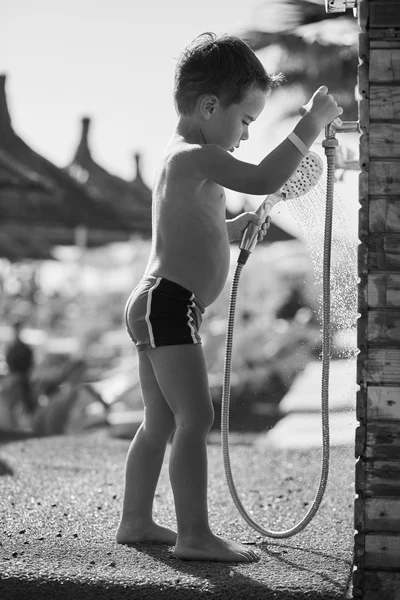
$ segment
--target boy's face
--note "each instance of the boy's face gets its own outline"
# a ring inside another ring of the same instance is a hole
[[[249,137],[249,126],[251,122],[255,121],[264,109],[267,97],[267,93],[256,87],[249,90],[244,98],[240,103],[224,108],[219,104],[214,114],[208,123],[206,139],[208,143],[212,143],[232,152],[239,147],[241,140],[246,141]]]

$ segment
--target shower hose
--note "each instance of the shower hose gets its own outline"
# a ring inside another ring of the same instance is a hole
[[[322,500],[326,487],[329,469],[329,372],[330,350],[330,284],[331,254],[335,161],[335,148],[337,141],[335,137],[325,139],[323,143],[327,160],[327,178],[324,235],[323,270],[323,317],[322,350],[321,412],[322,416],[322,457],[320,481],[317,491],[311,506],[303,518],[291,528],[279,531],[275,531],[266,529],[253,520],[246,511],[237,492],[232,474],[229,452],[229,423],[231,366],[235,310],[240,276],[244,264],[238,261],[234,274],[231,289],[229,305],[222,394],[221,431],[223,460],[226,478],[231,496],[240,514],[247,523],[251,527],[263,536],[274,538],[287,538],[295,535],[303,530],[311,521],[317,512]]]

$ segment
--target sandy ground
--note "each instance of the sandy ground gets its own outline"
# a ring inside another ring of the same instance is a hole
[[[252,546],[261,556],[260,562],[249,565],[191,562],[184,562],[174,558],[172,547],[151,545],[131,547],[117,545],[114,540],[122,500],[124,463],[129,441],[111,438],[106,430],[86,435],[55,437],[10,443],[0,448],[3,475],[0,479],[0,508],[2,515],[0,555],[0,597],[4,600],[34,599],[127,598],[134,599],[167,598],[172,600],[202,598],[223,599],[302,600],[344,599],[352,569],[353,539],[354,460],[352,447],[332,447],[330,474],[326,494],[317,515],[305,531],[292,538],[277,540],[262,537],[242,520],[232,502],[225,480],[220,445],[209,445],[209,502],[211,523],[215,532]],[[290,527],[304,515],[313,499],[320,473],[320,451],[316,448],[299,450],[232,444],[231,459],[234,476],[241,500],[254,519],[266,527],[280,529]],[[172,495],[165,464],[157,491],[155,513],[158,521],[171,527],[175,525]]]

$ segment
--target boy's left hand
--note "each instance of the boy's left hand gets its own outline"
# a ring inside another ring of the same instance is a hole
[[[246,228],[251,222],[261,226],[258,233],[257,240],[259,242],[263,240],[271,223],[271,218],[269,214],[263,222],[255,212],[245,212],[231,220],[227,221],[228,227],[229,239],[231,242],[236,241],[240,241]]]

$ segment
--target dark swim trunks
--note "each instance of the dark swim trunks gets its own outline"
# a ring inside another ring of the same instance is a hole
[[[204,305],[195,295],[180,285],[164,278],[153,276],[144,276],[129,297],[125,309],[125,320],[128,333],[139,351],[160,346],[188,344],[201,344],[201,339],[198,332],[201,324],[204,311]]]

